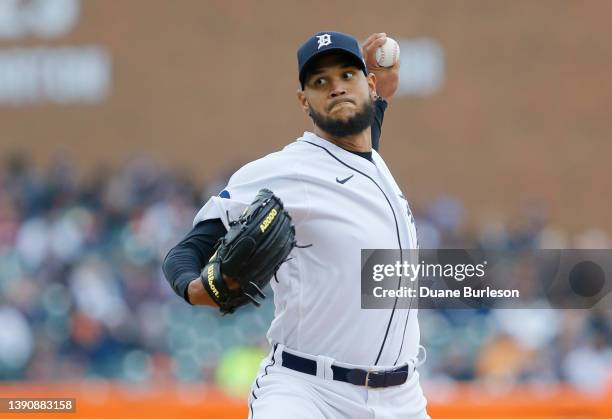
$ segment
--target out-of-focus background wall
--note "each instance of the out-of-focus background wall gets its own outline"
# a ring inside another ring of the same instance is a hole
[[[0,18],[0,93],[3,153],[16,147],[29,150],[38,165],[46,163],[58,152],[67,153],[88,169],[103,163],[119,164],[128,156],[143,152],[194,175],[200,184],[234,163],[252,159],[278,148],[299,135],[310,123],[297,107],[296,48],[306,37],[323,28],[339,29],[363,39],[372,32],[385,31],[403,42],[404,91],[389,109],[383,150],[395,174],[415,202],[430,201],[441,192],[452,193],[465,201],[472,222],[490,214],[515,215],[527,201],[544,200],[555,223],[574,230],[595,225],[612,228],[609,162],[612,146],[608,140],[612,127],[612,82],[609,76],[612,65],[612,30],[606,21],[612,9],[609,1],[489,1],[484,0],[379,2],[355,1],[274,2],[134,0],[120,3],[68,0],[30,1],[3,0]]]
[[[171,292],[159,269],[165,253],[187,232],[197,209],[223,186],[228,175],[243,163],[280,148],[312,127],[296,103],[297,76],[295,49],[316,30],[344,30],[364,40],[371,32],[384,31],[401,43],[402,63],[399,92],[386,113],[380,150],[413,206],[423,247],[495,245],[502,248],[559,247],[610,248],[612,181],[610,170],[612,122],[612,31],[608,22],[612,9],[611,1],[461,1],[347,2],[196,1],[0,0],[0,380],[0,394],[75,392],[81,380],[153,387],[145,383],[164,383],[174,390],[206,385],[238,396],[267,347],[264,335],[274,310],[270,304],[222,318],[213,310],[189,307]],[[603,396],[612,386],[612,330],[610,309],[586,311],[422,312],[423,340],[431,354],[422,374],[434,417],[524,416],[561,414],[541,406],[586,415],[609,411],[610,399]],[[164,391],[174,412],[188,408],[188,390]],[[110,400],[108,387],[96,387],[82,399]],[[470,393],[480,402],[491,400],[492,411],[469,410]],[[190,401],[201,412],[221,395]],[[223,404],[244,413],[244,401],[224,400]],[[540,399],[524,406],[511,401],[526,400],[523,391]],[[113,411],[118,416],[135,395]]]

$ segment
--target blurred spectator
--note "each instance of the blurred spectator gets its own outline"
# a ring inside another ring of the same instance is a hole
[[[172,378],[184,381],[213,381],[217,377],[234,377],[228,371],[219,369],[220,361],[240,352],[261,355],[255,346],[267,351],[265,335],[275,308],[269,299],[261,308],[247,307],[231,316],[221,317],[215,310],[191,307],[176,297],[162,277],[160,265],[167,251],[190,229],[193,216],[210,194],[217,194],[226,182],[224,175],[204,186],[205,194],[185,178],[168,171],[148,157],[134,158],[118,170],[99,169],[89,178],[79,177],[74,162],[64,156],[56,158],[46,173],[37,173],[24,155],[15,155],[0,167],[0,349],[0,379],[44,379],[109,378],[137,382]],[[447,382],[480,379],[506,386],[526,381],[563,380],[589,392],[600,389],[612,380],[611,319],[600,312],[547,310],[422,310],[420,315],[423,340],[429,351],[429,360],[422,368],[422,376]],[[604,231],[589,230],[572,241],[566,234],[547,225],[543,206],[529,205],[518,223],[509,224],[493,219],[481,225],[478,233],[471,236],[463,232],[464,205],[454,197],[442,196],[424,210],[415,208],[421,248],[470,247],[502,250],[532,248],[564,248],[569,242],[584,248],[610,248],[610,238]],[[533,282],[534,270],[520,271],[526,282]]]
[[[16,309],[9,307],[2,307],[0,310],[0,341],[0,377],[11,378],[19,377],[21,372],[26,365],[32,353],[33,347],[33,339],[32,332],[24,316]]]

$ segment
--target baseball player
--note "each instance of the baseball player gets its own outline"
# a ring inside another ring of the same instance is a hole
[[[217,306],[227,314],[245,304],[256,303],[264,295],[262,289],[269,281],[274,293],[275,315],[267,335],[271,346],[270,354],[263,361],[249,398],[249,418],[378,418],[428,418],[425,398],[420,387],[417,369],[421,362],[416,309],[361,309],[361,249],[413,249],[418,247],[415,226],[407,202],[377,149],[386,101],[397,88],[397,64],[388,70],[375,67],[374,52],[385,40],[385,34],[372,34],[361,48],[353,37],[339,32],[320,32],[308,39],[298,50],[299,88],[297,94],[300,107],[313,120],[313,129],[279,151],[245,165],[231,177],[225,189],[206,203],[195,217],[193,230],[168,255],[162,267],[175,292],[190,303]]]

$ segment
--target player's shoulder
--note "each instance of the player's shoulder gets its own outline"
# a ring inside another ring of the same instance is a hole
[[[379,152],[373,149],[372,150],[372,158],[374,162],[378,167],[382,168],[387,171],[389,170],[384,159],[380,154]]]
[[[232,177],[232,181],[249,180],[254,178],[267,177],[288,176],[298,171],[304,156],[298,140],[287,145],[282,149],[271,153],[250,162],[246,164],[236,171]]]

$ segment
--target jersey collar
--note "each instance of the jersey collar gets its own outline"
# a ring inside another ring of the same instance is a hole
[[[377,153],[372,149],[373,160],[372,162],[362,157],[348,151],[342,148],[327,140],[322,138],[311,132],[306,131],[301,138],[298,139],[298,141],[307,141],[318,145],[323,147],[335,155],[343,159],[347,159],[353,162],[357,162],[361,165],[365,163],[366,167],[370,167],[374,164],[375,165],[376,160],[373,155]]]

